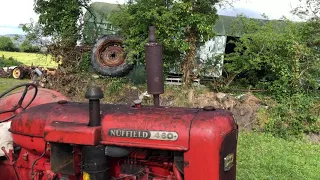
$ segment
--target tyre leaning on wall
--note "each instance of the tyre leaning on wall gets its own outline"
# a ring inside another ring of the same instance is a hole
[[[126,54],[122,46],[123,39],[115,35],[104,35],[96,41],[91,50],[91,64],[94,70],[101,75],[106,76],[115,77],[119,77],[127,75],[132,69],[134,65],[126,62]]]

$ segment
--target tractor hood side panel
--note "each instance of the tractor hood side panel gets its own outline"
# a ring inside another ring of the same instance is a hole
[[[42,153],[45,142],[50,142],[85,145],[95,145],[99,144],[125,146],[130,147],[140,147],[173,150],[187,150],[189,147],[189,137],[190,127],[193,119],[199,110],[195,109],[175,108],[168,108],[162,107],[158,108],[150,107],[135,108],[124,105],[117,105],[101,104],[101,126],[97,127],[89,127],[89,108],[87,103],[75,103],[63,102],[46,104],[30,108],[13,119],[10,130],[13,136],[14,141],[22,147]]]
[[[103,118],[102,125],[102,143],[108,145],[114,145],[134,147],[141,147],[161,149],[182,150],[187,150],[189,147],[189,134],[191,123],[198,110],[193,109],[173,108],[169,108],[161,107],[157,108],[153,107],[146,107],[139,109],[128,108],[120,109],[117,111],[106,113]]]

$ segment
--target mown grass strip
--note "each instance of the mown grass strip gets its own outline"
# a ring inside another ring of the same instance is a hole
[[[15,52],[12,52],[0,51],[0,58],[4,57],[5,60],[7,64],[9,64],[11,63],[7,61],[10,57],[17,61],[18,62],[24,65],[30,66],[32,65],[36,66],[45,67],[55,68],[59,65],[57,63],[53,61],[51,56],[47,55],[40,54],[34,53]],[[12,65],[16,65],[13,61],[12,64]]]

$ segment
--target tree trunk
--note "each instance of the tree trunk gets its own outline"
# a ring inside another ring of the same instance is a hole
[[[183,74],[183,78],[182,76],[184,86],[190,87],[192,85],[193,81],[192,75],[192,71],[194,68],[195,59],[196,47],[196,37],[194,33],[190,32],[187,37],[186,40],[190,45],[189,49],[186,52],[184,59],[183,68],[182,66]]]

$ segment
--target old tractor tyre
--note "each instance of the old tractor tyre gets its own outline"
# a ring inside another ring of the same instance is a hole
[[[123,47],[122,48],[123,43],[121,42],[123,42],[122,38],[120,38],[114,35],[106,35],[98,39],[91,50],[91,64],[94,70],[98,73],[104,76],[119,77],[127,75],[132,69],[134,64],[130,64],[126,62],[126,54]]]
[[[24,69],[21,67],[15,67],[11,72],[11,76],[15,79],[22,79],[24,76]]]

